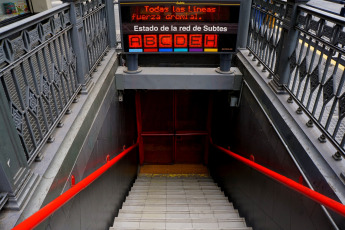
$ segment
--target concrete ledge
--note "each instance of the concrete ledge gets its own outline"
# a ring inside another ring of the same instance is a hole
[[[130,74],[123,72],[127,67],[119,67],[116,73],[116,88],[119,90],[131,89],[172,90],[240,90],[242,79],[242,75],[238,68],[231,68],[232,74],[220,74],[216,72],[214,68],[189,68],[177,67],[173,68],[163,67],[143,67],[141,72],[136,74]]]

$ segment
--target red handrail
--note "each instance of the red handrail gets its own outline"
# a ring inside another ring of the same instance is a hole
[[[61,195],[49,203],[41,209],[35,213],[13,228],[12,230],[27,230],[35,228],[37,226],[48,217],[51,215],[67,202],[80,192],[87,187],[111,167],[121,159],[128,153],[130,152],[138,146],[138,142],[122,152],[111,160],[106,162],[104,165],[72,187]]]
[[[51,215],[67,202],[84,189],[116,163],[126,155],[138,146],[138,142],[132,146],[128,148],[118,155],[94,172],[75,185],[58,197],[38,211],[13,228],[12,230],[27,230],[35,228],[37,226],[48,217]],[[262,166],[254,162],[215,144],[214,145],[211,140],[211,144],[216,148],[238,160],[258,171],[290,188],[315,201],[323,205],[344,216],[345,216],[345,206],[342,204],[323,195],[300,184],[288,178]]]
[[[345,205],[342,204],[307,187],[300,184],[288,178],[258,164],[251,160],[245,158],[241,156],[215,144],[211,140],[212,145],[216,148],[236,159],[251,167],[261,173],[267,176],[296,191],[309,198],[342,215],[345,216]]]

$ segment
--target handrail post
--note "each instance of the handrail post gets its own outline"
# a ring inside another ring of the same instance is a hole
[[[76,56],[77,64],[76,70],[77,74],[78,83],[82,85],[83,89],[82,88],[82,93],[87,93],[90,78],[88,72],[89,67],[88,64],[86,49],[85,50],[86,45],[86,41],[83,22],[82,11],[82,4],[80,0],[64,0],[64,2],[70,2],[70,19],[73,26],[71,33],[72,46]]]
[[[114,4],[113,0],[105,0],[106,6],[107,17],[108,25],[108,32],[110,47],[115,48],[116,46],[116,41],[117,43],[116,36],[115,19]]]
[[[294,28],[297,22],[298,10],[298,5],[308,2],[310,0],[287,0],[285,15],[283,22],[281,37],[281,41],[278,48],[276,65],[274,71],[274,75],[272,80],[269,84],[274,91],[278,94],[282,94],[286,93],[283,86],[287,84],[289,80],[290,76],[290,62],[289,58],[293,52],[296,47],[298,39],[298,31]]]

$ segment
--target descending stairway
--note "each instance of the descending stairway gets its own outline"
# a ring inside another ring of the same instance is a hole
[[[247,227],[244,219],[240,217],[238,213],[219,188],[210,177],[201,177],[197,176],[187,177],[177,177],[161,176],[157,177],[143,176],[139,176],[132,188],[118,215],[115,219],[113,226],[108,230],[131,229],[155,229],[159,230],[168,229],[196,229],[200,230],[207,229],[240,230],[251,230],[252,228]]]

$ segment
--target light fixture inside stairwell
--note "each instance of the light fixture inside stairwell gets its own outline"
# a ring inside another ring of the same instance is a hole
[[[237,107],[238,105],[238,97],[234,96],[231,96],[229,100],[229,103],[230,107]]]
[[[118,91],[118,100],[119,102],[123,102],[123,91]]]

